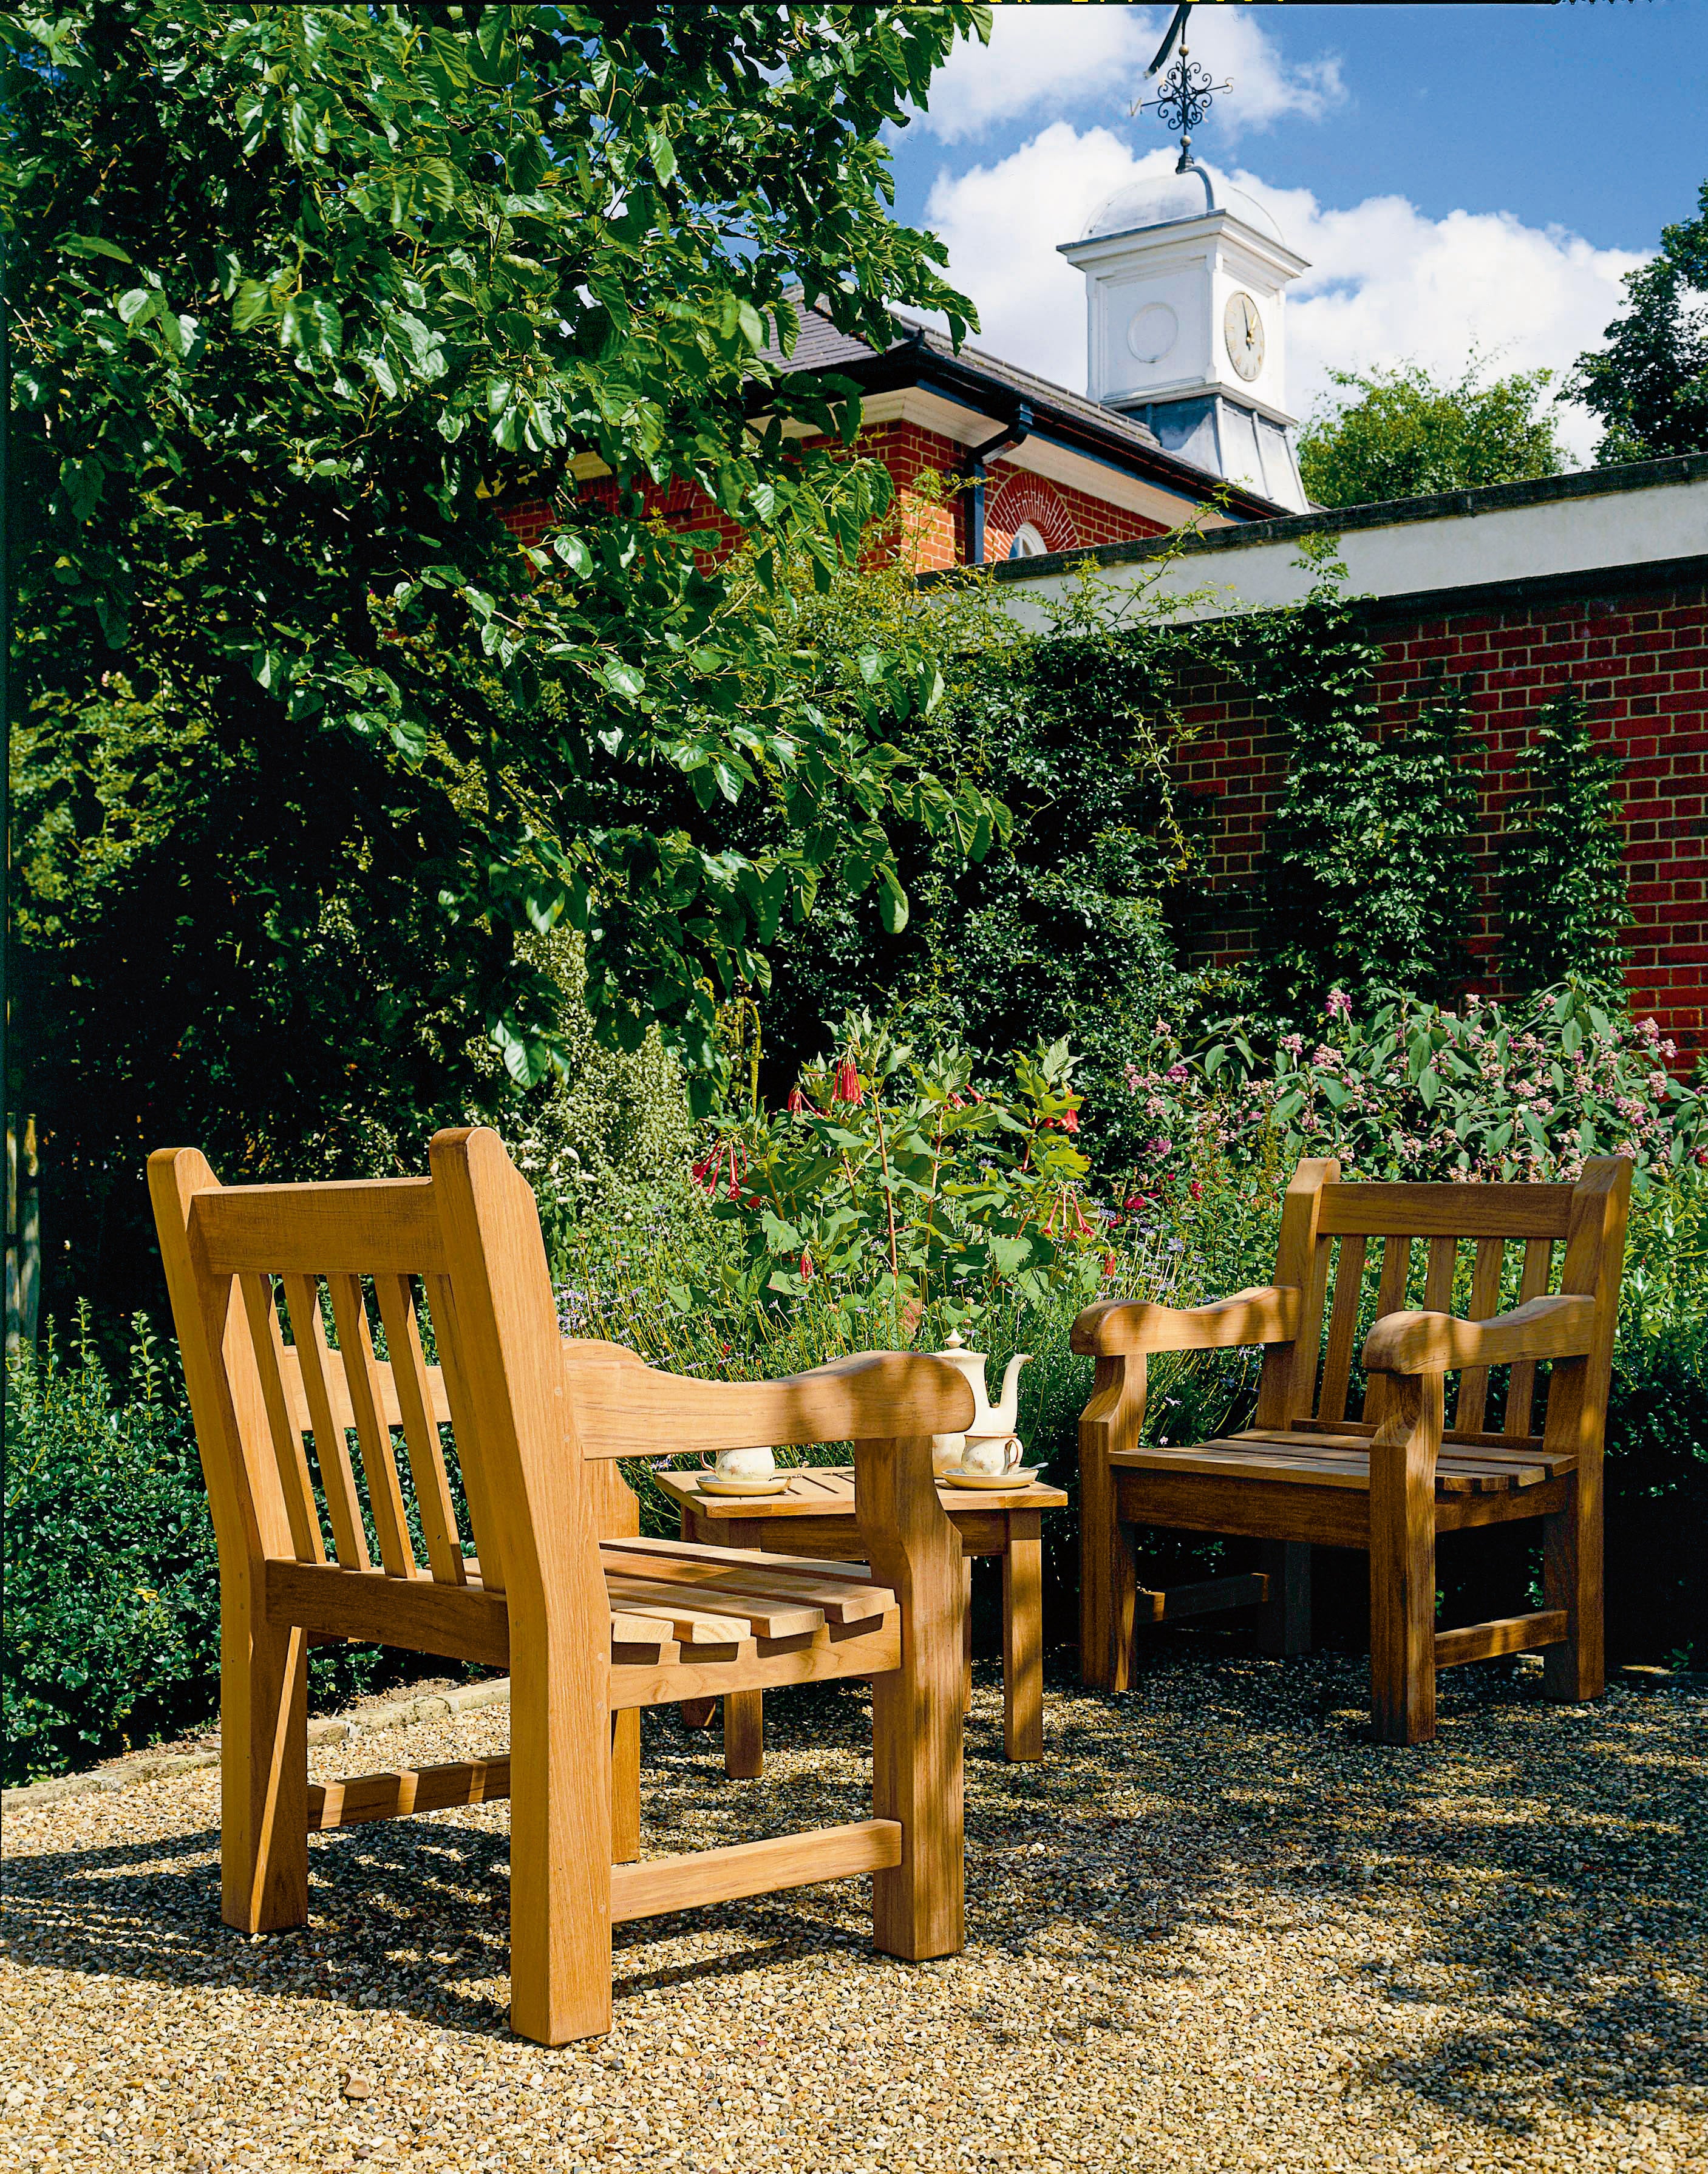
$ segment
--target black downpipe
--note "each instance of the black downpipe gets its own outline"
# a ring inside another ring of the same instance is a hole
[[[968,563],[975,566],[985,564],[985,489],[988,461],[997,453],[1023,443],[1031,432],[1033,417],[1029,403],[1019,403],[1013,424],[968,456],[967,472],[972,481],[968,495]]]

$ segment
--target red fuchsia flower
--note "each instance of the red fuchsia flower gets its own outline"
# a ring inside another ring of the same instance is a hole
[[[1102,1274],[1105,1279],[1112,1279],[1117,1272],[1117,1262],[1116,1254],[1112,1252],[1108,1252],[1104,1257],[1102,1266]]]
[[[1191,1198],[1195,1201],[1202,1200],[1203,1193],[1203,1187],[1201,1181],[1194,1179],[1190,1182],[1188,1189]]]
[[[858,1072],[851,1057],[845,1057],[836,1073],[834,1093],[836,1101],[857,1106],[863,1104],[863,1093]]]
[[[800,1263],[800,1273],[803,1280],[810,1280],[815,1273],[813,1262],[810,1252],[803,1252]]]
[[[807,1108],[806,1098],[798,1084],[791,1091],[786,1100],[786,1108],[791,1113],[800,1113]]]
[[[1693,1159],[1699,1166],[1708,1168],[1708,1148],[1699,1146],[1692,1151]]]
[[[1122,1200],[1122,1206],[1124,1212],[1135,1214],[1148,1204],[1150,1195],[1142,1192],[1134,1192]]]

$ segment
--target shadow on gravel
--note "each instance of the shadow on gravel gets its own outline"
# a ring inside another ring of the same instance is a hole
[[[1157,1638],[1131,1694],[1108,1698],[1052,1673],[1042,1766],[1003,1763],[996,1672],[982,1664],[967,1739],[967,1929],[973,1950],[1058,1963],[1030,2029],[1061,2038],[1116,2028],[1145,2042],[1147,1992],[1182,1987],[1266,1942],[1253,1982],[1309,1998],[1312,1984],[1357,1987],[1383,2058],[1348,2030],[1345,2075],[1517,2136],[1532,2128],[1538,2101],[1580,2109],[1681,2098],[1708,2073],[1708,1700],[1617,1693],[1588,1710],[1549,1706],[1522,1671],[1497,1663],[1445,1679],[1439,1742],[1415,1750],[1379,1749],[1366,1739],[1364,1663],[1337,1654],[1278,1663],[1244,1652],[1233,1636]],[[219,1923],[217,1835],[206,1831],[84,1852],[13,1858],[4,1874],[14,1960],[179,1985],[227,1985],[399,2013],[463,2032],[503,2034],[507,1991],[507,1838],[498,1809],[459,1819],[376,1824],[313,1840],[309,1928],[250,1943]],[[646,1717],[644,1819],[648,1853],[865,1816],[869,1720],[862,1693],[846,1686],[768,1699],[769,1772],[754,1782],[725,1780],[718,1729],[688,1734],[668,1712]],[[869,1924],[865,1883],[844,1883],[619,1928],[615,1941],[619,2024],[635,1998],[700,1981],[744,1984],[804,1948],[862,1947]],[[691,1925],[715,1936],[688,1955],[671,1936]]]

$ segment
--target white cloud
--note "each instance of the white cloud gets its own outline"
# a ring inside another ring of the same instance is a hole
[[[1143,75],[1169,19],[1169,10],[1122,5],[1052,6],[1034,1],[995,7],[989,47],[961,41],[932,81],[929,109],[912,125],[949,144],[976,138],[997,123],[1063,110],[1094,100],[1113,119],[1157,89]],[[1295,63],[1285,60],[1265,27],[1242,7],[1197,8],[1187,28],[1192,57],[1233,87],[1215,98],[1217,122],[1229,139],[1243,126],[1259,129],[1287,115],[1316,120],[1345,97],[1338,57]]]
[[[1457,210],[1432,220],[1401,196],[1375,197],[1344,210],[1324,208],[1309,191],[1273,187],[1249,171],[1229,178],[1264,203],[1311,268],[1288,292],[1289,403],[1302,417],[1337,368],[1360,371],[1413,358],[1439,375],[1456,376],[1476,352],[1503,371],[1549,367],[1562,376],[1581,350],[1597,344],[1624,300],[1619,280],[1643,259],[1633,251],[1599,248],[1561,228],[1531,228],[1509,213]],[[1003,160],[958,176],[940,173],[927,205],[927,221],[949,245],[951,278],[976,302],[982,322],[978,344],[1077,389],[1086,381],[1084,279],[1056,254],[1056,244],[1078,235],[1104,199],[1130,181],[1169,170],[1172,154],[1159,149],[1138,158],[1110,131],[1057,122]],[[1580,459],[1588,457],[1597,431],[1589,415],[1571,407],[1559,409],[1563,439]]]

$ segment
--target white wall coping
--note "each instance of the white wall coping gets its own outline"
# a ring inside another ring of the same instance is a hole
[[[1318,577],[1303,547],[1330,545],[1346,567],[1349,596],[1401,602],[1587,574],[1667,565],[1708,576],[1708,453],[1435,496],[1347,508],[1008,562],[992,570],[1001,598],[1025,624],[1046,625],[1042,601],[1063,598],[1087,565],[1115,592],[1154,588],[1167,617],[1189,621],[1282,607],[1301,601]],[[922,576],[924,586],[953,576]]]

